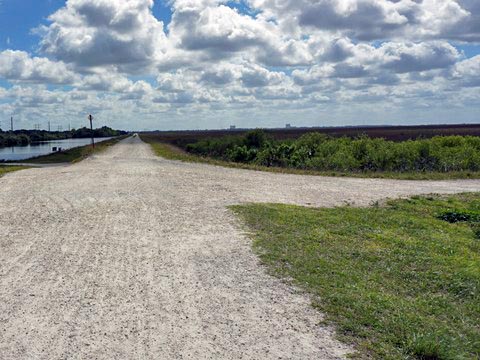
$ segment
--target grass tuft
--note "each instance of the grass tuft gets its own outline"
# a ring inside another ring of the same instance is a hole
[[[406,345],[406,351],[417,359],[422,360],[434,360],[449,359],[455,357],[450,351],[447,344],[441,339],[430,334],[414,334],[412,338]]]

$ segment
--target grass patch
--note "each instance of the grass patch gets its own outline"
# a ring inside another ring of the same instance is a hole
[[[476,214],[480,211],[480,194],[465,194],[447,197],[414,197],[410,199],[390,201],[385,207],[317,209],[283,205],[252,204],[231,207],[245,221],[254,239],[254,247],[263,261],[277,275],[289,278],[315,296],[314,306],[326,314],[328,323],[335,324],[341,339],[355,344],[360,358],[392,359],[480,359],[480,241],[478,237],[480,229],[465,222],[450,223],[439,219],[439,215],[449,212]]]
[[[0,177],[1,177],[8,173],[25,169],[28,167],[18,166],[0,166]]]
[[[95,150],[92,149],[91,145],[82,146],[55,153],[26,160],[21,162],[27,163],[40,164],[68,163],[74,163],[83,160],[88,157],[94,154],[99,153],[106,150],[107,148],[116,144],[121,140],[126,138],[126,136],[119,137],[108,140],[101,142],[95,144]]]
[[[211,159],[199,157],[188,153],[184,151],[179,148],[169,144],[158,142],[153,142],[149,137],[141,135],[141,139],[151,145],[153,150],[156,155],[170,160],[176,160],[190,162],[208,162],[212,161]]]
[[[309,170],[271,166],[271,167],[245,163],[230,162],[196,155],[187,152],[176,146],[160,141],[157,137],[145,134],[140,135],[142,140],[150,144],[156,155],[171,160],[175,160],[189,162],[196,162],[225,167],[246,169],[258,171],[263,171],[275,173],[283,173],[305,175],[366,178],[380,178],[410,180],[443,180],[466,179],[476,179],[480,178],[480,172],[466,171],[436,172],[407,172],[403,173],[395,172],[357,172],[321,171]]]

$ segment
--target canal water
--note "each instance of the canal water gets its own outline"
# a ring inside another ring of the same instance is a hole
[[[84,138],[80,139],[76,139],[56,140],[37,143],[26,146],[19,146],[0,148],[0,161],[19,161],[50,154],[53,147],[60,147],[65,150],[90,144],[91,142],[91,138]],[[102,142],[111,139],[111,137],[104,138],[95,138],[95,142]]]

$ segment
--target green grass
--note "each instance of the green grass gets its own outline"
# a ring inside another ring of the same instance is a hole
[[[109,147],[116,144],[127,136],[122,136],[116,138],[105,141],[98,143],[96,143],[95,150],[92,149],[91,145],[82,146],[51,154],[26,160],[21,162],[27,163],[40,164],[68,163],[72,163],[80,161],[96,153],[99,153],[105,150]]]
[[[442,180],[465,179],[480,179],[480,172],[464,171],[440,172],[408,172],[404,173],[394,172],[350,172],[328,171],[318,171],[279,167],[268,167],[245,163],[229,162],[207,157],[203,157],[191,154],[173,145],[158,141],[154,136],[144,135],[140,135],[141,139],[150,144],[156,155],[171,160],[177,160],[187,162],[196,162],[225,167],[247,169],[258,171],[263,171],[277,173],[284,173],[304,175],[330,176],[339,177],[374,178],[384,178],[410,180]]]
[[[28,167],[16,166],[0,166],[0,177],[1,177],[8,173],[25,169]]]
[[[155,142],[151,141],[148,137],[144,136],[140,136],[142,140],[150,144],[156,155],[170,160],[177,160],[189,162],[209,162],[210,159],[198,157],[190,154],[174,146],[165,143]]]
[[[289,278],[312,294],[315,307],[326,314],[326,322],[335,325],[341,339],[355,344],[360,358],[390,359],[480,359],[480,231],[477,223],[460,222],[450,223],[439,218],[448,211],[476,213],[480,210],[480,194],[464,194],[450,197],[415,197],[411,199],[390,201],[385,207],[316,209],[282,205],[265,205],[257,204],[234,206],[232,210],[244,220],[254,240],[254,247],[261,259],[276,275]]]

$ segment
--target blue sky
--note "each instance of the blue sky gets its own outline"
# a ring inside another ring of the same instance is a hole
[[[479,121],[480,105],[480,2],[469,0],[440,0],[429,2],[374,0],[353,0],[348,3],[340,0],[287,0],[280,2],[261,0],[230,1],[212,0],[176,0],[168,1],[136,0],[0,0],[0,118],[7,118],[14,113],[23,128],[46,122],[82,124],[85,113],[94,112],[105,125],[133,129],[185,129],[222,128],[234,124],[240,127],[276,127],[291,123],[297,126],[436,123],[470,123]]]
[[[32,36],[31,31],[42,23],[46,23],[46,17],[65,4],[65,1],[59,1],[49,0],[45,1],[25,0],[20,1],[16,0],[3,0],[0,6],[0,34],[2,34],[1,45],[2,49],[14,48],[27,51],[35,51],[38,43],[38,37]]]
[[[64,6],[65,6],[66,0],[2,0],[0,10],[0,34],[2,34],[1,45],[2,49],[14,48],[20,50],[35,52],[38,50],[38,36],[32,34],[32,30],[39,26],[48,24],[48,16]],[[152,11],[156,18],[162,21],[166,24],[170,22],[172,13],[171,8],[163,1],[156,1]]]

